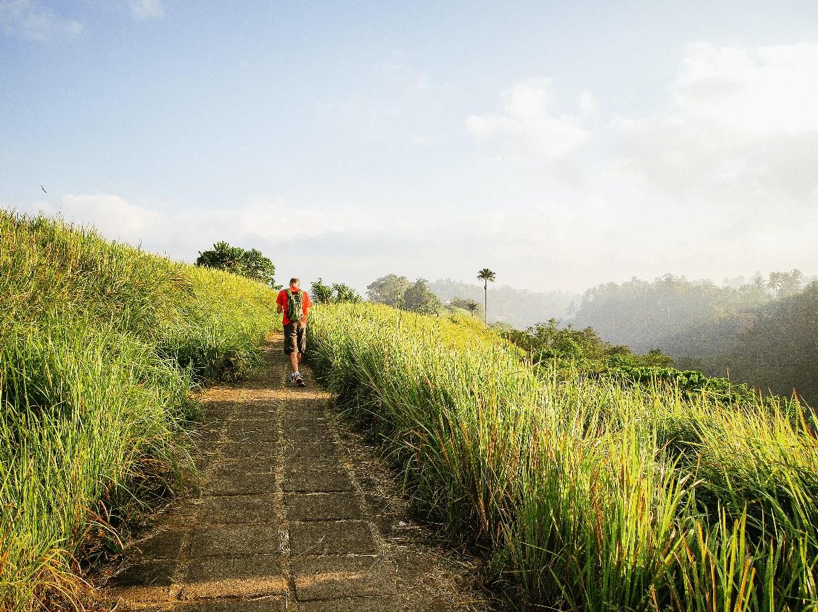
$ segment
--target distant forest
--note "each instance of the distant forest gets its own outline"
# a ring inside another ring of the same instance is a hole
[[[690,281],[682,277],[667,275],[651,282],[635,279],[622,284],[610,283],[589,289],[582,297],[570,321],[576,328],[593,327],[601,338],[611,343],[626,345],[639,354],[657,348],[673,357],[678,367],[685,369],[699,369],[712,376],[729,375],[734,381],[743,382],[787,396],[795,390],[814,407],[818,402],[818,283],[814,278],[805,278],[797,269],[790,272],[773,272],[766,279],[757,273],[749,282],[726,282],[720,287],[709,281]]]
[[[534,292],[517,289],[505,285],[497,287],[490,286],[488,290],[488,301],[487,320],[491,323],[502,322],[521,329],[555,318],[563,320],[567,317],[569,306],[580,299],[580,294],[559,291],[547,292]],[[429,287],[440,300],[444,304],[458,298],[476,301],[482,307],[484,300],[483,287],[476,284],[469,284],[448,279],[442,279],[429,283]]]

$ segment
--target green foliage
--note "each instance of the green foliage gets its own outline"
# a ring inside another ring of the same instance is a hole
[[[479,271],[477,277],[478,280],[482,280],[484,283],[484,322],[487,322],[488,302],[488,282],[494,282],[496,279],[496,274],[488,268],[484,268]]]
[[[599,372],[607,369],[628,366],[643,367],[647,366],[668,367],[673,365],[673,359],[654,348],[645,355],[635,355],[627,346],[613,345],[602,340],[593,328],[577,329],[570,324],[560,328],[558,319],[552,319],[545,323],[539,323],[524,330],[507,330],[502,333],[508,340],[524,349],[535,363],[541,364],[553,360],[570,367],[578,367],[589,372]]]
[[[790,297],[796,295],[800,290],[803,279],[803,275],[799,270],[795,269],[790,272],[774,272],[770,273],[767,285],[769,288],[775,291],[778,298]]]
[[[469,317],[425,317],[367,304],[316,309],[308,331],[317,368],[350,414],[362,420],[384,441],[385,452],[401,471],[416,508],[454,537],[489,553],[497,581],[510,589],[509,599],[522,609],[699,611],[738,610],[785,612],[818,608],[815,570],[818,559],[818,456],[815,450],[816,417],[797,403],[772,398],[762,404],[753,396],[735,404],[705,393],[685,394],[675,385],[625,385],[611,377],[592,378],[577,370],[526,366],[518,350]]]
[[[484,281],[484,286],[486,286],[488,282],[494,282],[496,279],[496,273],[487,268],[483,268],[478,272],[477,279]]]
[[[407,289],[403,298],[403,307],[408,310],[422,314],[436,314],[439,310],[441,305],[439,300],[429,287],[425,279],[419,278],[416,282]]]
[[[430,289],[426,280],[421,278],[412,283],[405,277],[391,274],[378,279],[369,285],[367,293],[370,301],[383,304],[397,308],[425,314],[436,314],[440,308],[440,302],[436,295]]]
[[[389,274],[374,281],[367,288],[367,293],[368,299],[372,302],[385,304],[400,309],[403,305],[404,296],[411,283],[406,277],[393,274]]]
[[[789,395],[795,390],[813,407],[818,406],[818,282],[812,282],[802,292],[772,303],[761,309],[753,326],[739,333],[728,351],[717,359],[729,368],[732,376],[765,390],[769,389],[778,394]]]
[[[226,271],[252,279],[273,287],[275,283],[274,278],[275,268],[271,260],[263,255],[258,249],[245,250],[239,247],[233,247],[224,241],[215,243],[212,250],[200,252],[195,265],[204,267]]]
[[[311,298],[315,304],[348,303],[357,303],[362,301],[361,297],[354,288],[342,283],[334,283],[330,286],[326,284],[319,278],[311,284]]]
[[[687,395],[699,395],[704,392],[711,397],[729,402],[754,401],[755,394],[745,385],[736,385],[726,378],[709,377],[698,371],[681,371],[673,367],[673,359],[655,348],[643,355],[634,354],[628,347],[612,345],[600,339],[593,328],[577,329],[570,325],[561,328],[555,318],[545,323],[541,323],[522,331],[510,329],[502,332],[503,337],[524,350],[536,366],[568,371],[572,376],[577,373],[616,380],[630,385],[663,386],[679,390]]]
[[[71,574],[71,558],[84,538],[101,498],[109,506],[140,498],[135,486],[157,471],[166,473],[171,482],[186,457],[188,442],[182,425],[196,413],[188,392],[199,382],[238,377],[258,359],[257,345],[265,332],[278,323],[272,307],[276,298],[268,287],[232,274],[175,263],[126,246],[108,243],[94,233],[40,217],[31,219],[0,211],[0,610],[28,611],[47,601],[76,598],[79,581]]]
[[[626,345],[638,352],[644,352],[657,347],[674,357],[714,355],[720,353],[737,331],[747,326],[757,308],[770,301],[771,297],[762,286],[744,285],[739,288],[719,287],[708,281],[692,282],[682,277],[667,275],[650,282],[634,279],[622,284],[610,283],[589,289],[582,298],[573,322],[578,328],[593,327],[601,337],[612,343]]]
[[[794,390],[812,405],[818,401],[817,369],[818,343],[816,339],[818,299],[813,282],[799,292],[803,276],[799,270],[788,272],[772,272],[766,285],[759,273],[747,284],[717,287],[711,283],[694,283],[669,275],[652,283],[636,280],[620,285],[613,284],[597,287],[586,293],[575,319],[575,324],[593,326],[605,340],[627,344],[639,352],[657,346],[672,356],[682,369],[698,369],[715,378],[728,374],[732,380],[746,383],[763,391],[789,396]],[[773,298],[767,290],[774,291],[777,297]]]
[[[477,314],[482,310],[482,306],[477,301],[470,299],[456,296],[449,301],[449,305],[453,308],[458,308],[467,311],[473,316]]]

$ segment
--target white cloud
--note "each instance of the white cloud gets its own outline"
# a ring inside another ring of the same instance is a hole
[[[551,82],[546,78],[532,78],[518,84],[501,95],[505,104],[503,114],[473,115],[467,119],[467,129],[479,141],[497,148],[501,153],[513,156],[540,157],[547,159],[557,159],[577,149],[589,140],[591,133],[581,125],[586,117],[597,112],[597,106],[590,93],[584,93],[579,101],[580,117],[565,116],[557,117],[553,114],[554,99],[550,92]]]
[[[649,119],[615,119],[611,125],[621,153],[655,192],[671,196],[677,203],[745,215],[757,214],[774,206],[781,211],[803,208],[818,176],[818,159],[815,154],[818,144],[818,94],[818,45],[804,44],[754,48],[722,47],[704,43],[686,46],[678,74],[669,88],[670,98],[666,112]]]
[[[766,133],[778,131],[796,133],[818,129],[818,77],[818,44],[802,44],[747,48],[718,46],[706,43],[687,45],[680,70],[671,91],[681,121],[710,122],[747,131]]]
[[[0,0],[0,30],[8,34],[17,35],[40,42],[49,42],[72,39],[82,34],[84,30],[81,23],[72,19],[66,19],[58,15],[51,9],[43,6],[35,0]]]
[[[70,194],[63,197],[58,204],[38,201],[20,207],[20,211],[31,214],[62,215],[66,221],[93,226],[109,239],[122,241],[133,245],[142,244],[149,250],[167,253],[175,257],[190,259],[196,252],[221,239],[244,245],[259,241],[266,244],[287,244],[305,240],[319,239],[327,235],[373,231],[378,227],[370,217],[355,209],[347,208],[326,211],[307,207],[295,207],[283,201],[258,201],[232,209],[178,210],[165,212],[131,203],[116,195]],[[287,221],[297,214],[298,224]]]
[[[162,0],[131,0],[130,4],[133,15],[140,20],[151,18],[160,18],[164,16],[164,6]]]

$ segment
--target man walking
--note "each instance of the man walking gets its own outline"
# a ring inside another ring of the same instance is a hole
[[[305,331],[309,310],[311,306],[311,301],[307,292],[300,289],[300,278],[291,278],[289,289],[285,289],[280,292],[277,299],[277,313],[283,313],[284,339],[284,352],[289,356],[292,368],[290,381],[295,383],[300,387],[307,386],[299,370],[299,364],[306,349],[306,336]]]

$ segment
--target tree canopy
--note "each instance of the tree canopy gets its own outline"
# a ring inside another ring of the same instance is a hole
[[[439,299],[431,289],[425,279],[419,278],[413,283],[403,276],[390,274],[376,280],[367,287],[367,294],[370,301],[389,305],[393,307],[412,311],[424,314],[436,314],[441,306]]]
[[[335,283],[327,286],[320,277],[311,284],[311,293],[313,301],[317,304],[344,303],[354,303],[361,302],[362,299],[355,289],[343,283]]]
[[[388,274],[372,282],[367,288],[367,295],[370,301],[387,305],[398,308],[402,307],[404,296],[411,283],[405,276],[400,276],[393,274]]]
[[[408,310],[422,314],[436,314],[439,310],[441,305],[439,300],[429,287],[428,282],[424,279],[420,278],[406,290],[404,297],[404,308]]]
[[[266,284],[274,287],[274,280],[275,268],[271,260],[263,255],[258,249],[245,250],[240,247],[235,247],[224,241],[219,241],[213,245],[212,250],[200,251],[196,262],[196,266],[218,269],[237,274]]]

